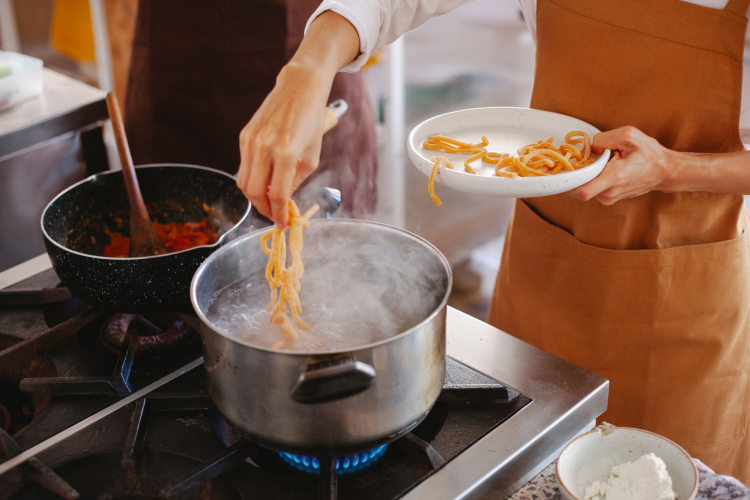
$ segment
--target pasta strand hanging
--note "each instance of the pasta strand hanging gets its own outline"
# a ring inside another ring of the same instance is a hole
[[[300,280],[304,272],[301,255],[303,244],[303,229],[310,226],[309,220],[319,209],[317,203],[301,216],[297,205],[290,199],[289,206],[289,249],[292,256],[292,265],[286,268],[286,237],[285,230],[275,228],[261,237],[261,248],[269,257],[266,268],[266,276],[271,292],[271,301],[266,309],[270,311],[272,324],[278,325],[287,336],[272,346],[273,349],[282,349],[305,334],[299,329],[310,329],[299,315],[302,311],[299,298],[301,287]],[[287,311],[291,313],[296,326],[289,317]],[[270,238],[271,246],[267,243]]]

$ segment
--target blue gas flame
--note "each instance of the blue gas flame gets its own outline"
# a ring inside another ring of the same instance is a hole
[[[340,475],[357,471],[365,468],[373,464],[383,456],[388,445],[386,444],[368,451],[352,454],[340,457],[336,457],[335,461],[336,467],[336,473]],[[301,471],[313,474],[320,474],[320,461],[318,457],[313,457],[297,455],[284,452],[278,452],[280,457],[287,463]]]

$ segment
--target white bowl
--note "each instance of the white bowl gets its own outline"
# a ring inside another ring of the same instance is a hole
[[[479,195],[506,198],[547,196],[572,190],[594,179],[604,168],[610,157],[610,151],[606,150],[600,155],[595,155],[596,160],[593,164],[571,172],[562,172],[551,176],[507,178],[494,176],[494,166],[481,163],[478,159],[472,165],[478,174],[470,174],[464,171],[463,163],[468,156],[429,150],[422,147],[423,142],[432,134],[439,133],[457,140],[473,143],[480,141],[482,135],[487,136],[489,143],[486,150],[515,155],[518,148],[552,136],[556,145],[562,144],[566,133],[577,130],[585,131],[592,139],[600,130],[585,122],[567,115],[527,108],[489,107],[463,110],[444,114],[429,119],[416,126],[409,135],[407,151],[411,160],[417,168],[429,177],[434,164],[429,160],[435,156],[447,156],[454,162],[454,170],[441,166],[436,176],[436,181],[456,190]]]
[[[629,461],[634,461],[647,454],[652,452],[664,461],[673,483],[673,488],[678,495],[678,500],[693,500],[698,492],[699,478],[697,469],[687,452],[677,444],[659,435],[639,429],[613,427],[607,429],[591,431],[576,438],[565,447],[557,460],[556,473],[563,500],[583,500],[585,488],[593,481],[606,481],[613,466]]]

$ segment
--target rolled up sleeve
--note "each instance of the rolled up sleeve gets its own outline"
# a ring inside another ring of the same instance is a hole
[[[416,28],[431,18],[445,14],[473,0],[324,0],[308,21],[305,30],[305,34],[313,21],[322,13],[329,10],[337,13],[350,21],[357,31],[360,39],[360,54],[356,59],[342,69],[343,72],[356,72],[362,67],[374,51],[383,48],[397,39],[403,34]]]

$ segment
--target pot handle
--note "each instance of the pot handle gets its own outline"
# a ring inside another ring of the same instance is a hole
[[[290,390],[291,397],[297,402],[307,404],[315,404],[342,399],[360,393],[372,385],[375,379],[376,373],[374,368],[366,363],[348,358],[343,358],[309,366],[307,370],[301,374]]]

